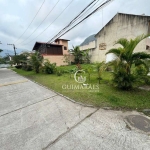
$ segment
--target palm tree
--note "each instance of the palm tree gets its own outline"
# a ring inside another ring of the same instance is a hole
[[[115,44],[120,44],[122,47],[110,49],[106,54],[111,53],[115,54],[118,58],[118,59],[113,61],[112,63],[114,67],[114,83],[116,83],[116,86],[123,89],[128,89],[132,88],[132,84],[133,84],[135,78],[134,77],[132,71],[131,73],[131,69],[133,65],[136,67],[140,65],[144,65],[147,69],[147,66],[144,60],[150,58],[150,54],[147,54],[143,52],[139,52],[135,53],[134,52],[135,47],[139,44],[139,42],[146,38],[150,35],[143,35],[139,36],[134,39],[128,40],[124,38],[119,39]]]
[[[43,56],[40,56],[42,55],[38,52],[35,52],[35,53],[31,55],[30,61],[32,66],[33,66],[33,70],[34,69],[36,73],[39,73],[40,68],[42,65],[43,60]]]
[[[83,55],[83,51],[81,51],[79,46],[75,46],[74,48],[74,45],[72,50],[71,48],[71,51],[75,58],[74,60],[76,64],[83,63],[82,60],[83,62],[82,58],[84,54]]]

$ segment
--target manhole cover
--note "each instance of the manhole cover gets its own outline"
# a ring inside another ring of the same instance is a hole
[[[139,129],[145,132],[150,132],[150,120],[145,117],[137,115],[131,115],[126,117],[127,121],[131,124],[130,125],[134,126],[134,127]]]

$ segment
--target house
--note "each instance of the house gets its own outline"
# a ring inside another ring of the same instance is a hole
[[[70,61],[71,61],[71,57],[68,51],[68,41],[70,40],[62,39],[56,39],[54,43],[48,43],[40,42],[36,42],[32,50],[38,51],[39,52],[43,55],[44,59],[48,59],[51,63],[56,63],[57,66],[63,65],[67,65],[66,61],[65,63],[64,61],[64,57],[66,54],[69,58],[70,56]]]
[[[150,34],[150,16],[141,15],[125,14],[121,13],[117,13],[95,36],[95,48],[93,47],[91,47],[91,41],[88,43],[80,45],[80,49],[83,50],[90,48],[92,48],[91,58],[91,62],[98,62],[105,61],[107,62],[112,60],[116,57],[112,54],[105,55],[107,51],[113,48],[116,48],[121,45],[114,45],[117,40],[121,38],[133,39],[138,36],[144,34]],[[149,38],[147,38],[140,42],[136,48],[135,49],[136,52],[143,51],[149,53],[150,53],[148,42]]]

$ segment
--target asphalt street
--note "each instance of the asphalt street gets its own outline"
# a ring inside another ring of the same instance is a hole
[[[56,93],[33,82],[23,77],[8,69],[0,69],[0,150],[150,150],[150,137],[148,132],[144,132],[136,128],[131,128],[127,122],[129,120],[134,121],[136,124],[137,121],[135,116],[143,116],[138,112],[134,111],[130,112],[124,112],[111,110],[107,110],[83,106],[79,104],[75,103]],[[145,127],[150,128],[149,118],[147,116],[147,123]],[[129,117],[127,116],[132,116],[128,119],[125,119]]]

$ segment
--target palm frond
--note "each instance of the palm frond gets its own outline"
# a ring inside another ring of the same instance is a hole
[[[146,59],[150,58],[150,54],[147,54],[143,52],[139,52],[132,54],[132,60],[143,59],[143,60]]]
[[[123,49],[121,48],[116,48],[118,49],[112,48],[114,49],[110,49],[106,54],[112,53],[119,57],[122,53]]]
[[[131,56],[136,46],[144,39],[150,36],[149,34],[147,35],[141,34],[143,35],[138,36],[134,39],[131,39],[129,42],[129,44],[127,48],[126,54],[129,56]]]
[[[141,66],[142,65],[146,68],[147,72],[146,75],[149,71],[149,66],[146,64],[147,63],[142,60],[136,60],[135,63],[136,68],[137,66]]]
[[[123,46],[123,48],[124,48],[128,47],[129,43],[129,42],[126,38],[122,38],[118,40],[118,42],[117,40],[115,44],[119,44]]]

